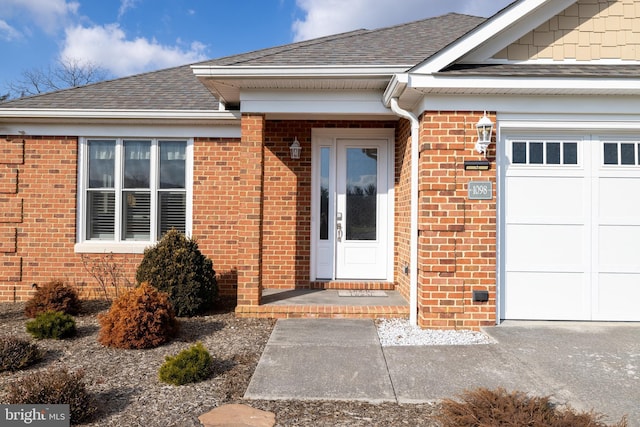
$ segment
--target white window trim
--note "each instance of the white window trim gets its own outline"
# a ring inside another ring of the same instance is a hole
[[[152,141],[152,146],[157,146],[157,143],[166,140],[181,140],[186,141],[185,188],[186,194],[185,232],[188,237],[192,235],[193,185],[193,138],[177,137],[148,137],[142,138],[138,136],[132,138],[107,136],[97,137],[83,137],[79,139],[78,154],[77,192],[76,241],[74,248],[75,253],[122,253],[141,254],[148,247],[158,242],[153,235],[149,241],[86,240],[86,217],[87,213],[86,204],[87,187],[86,180],[86,175],[88,171],[87,146],[89,140],[102,139],[121,141],[129,139],[144,139]],[[150,166],[152,199],[157,196],[158,157],[153,153],[158,151],[154,148],[152,152],[152,161]],[[157,216],[154,212],[151,216],[150,227],[151,231],[157,230]],[[121,221],[116,221],[114,236],[121,236],[120,230]],[[120,180],[122,166],[116,164],[116,183]],[[116,144],[116,159],[121,159],[121,144]],[[116,212],[121,212],[120,197],[116,197]]]

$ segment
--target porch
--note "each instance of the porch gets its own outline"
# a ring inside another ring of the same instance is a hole
[[[237,317],[270,318],[364,318],[372,319],[383,318],[409,318],[409,304],[397,290],[373,290],[317,289],[299,289],[293,290],[271,289],[264,289],[262,293],[261,305],[241,305],[236,308]]]

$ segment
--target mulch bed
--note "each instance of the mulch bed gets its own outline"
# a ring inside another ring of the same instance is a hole
[[[97,342],[98,328],[97,315],[108,309],[108,303],[101,301],[84,301],[82,313],[76,317],[78,336],[67,340],[40,340],[37,344],[48,352],[42,362],[24,371],[0,373],[0,402],[6,402],[6,389],[8,384],[34,371],[62,364],[73,371],[81,369],[85,372],[85,382],[98,401],[100,412],[88,426],[200,426],[198,416],[218,406],[229,403],[240,403],[276,413],[276,426],[438,426],[432,418],[438,408],[433,404],[401,405],[389,403],[377,404],[343,401],[262,401],[244,400],[243,396],[275,323],[271,320],[235,318],[231,301],[222,301],[218,310],[201,317],[180,319],[180,333],[173,341],[157,348],[146,350],[123,350],[104,347]],[[158,369],[166,359],[198,341],[202,342],[216,361],[214,375],[208,380],[195,384],[180,386],[167,385],[158,380]],[[26,318],[23,313],[24,303],[0,303],[0,335],[12,335],[30,338],[25,329]]]

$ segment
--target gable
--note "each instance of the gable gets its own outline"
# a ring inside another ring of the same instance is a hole
[[[580,0],[525,35],[493,56],[494,60],[523,61],[561,61],[565,60],[586,61],[614,60],[635,61],[640,60],[640,8],[640,0]]]

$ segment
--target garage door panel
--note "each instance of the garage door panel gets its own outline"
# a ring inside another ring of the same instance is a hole
[[[640,186],[640,178],[601,178],[599,181],[599,223],[605,223],[640,224],[640,196],[639,192]]]
[[[507,139],[503,146],[502,209],[501,270],[503,285],[503,317],[512,319],[640,321],[640,142],[590,135],[579,138],[574,136],[567,139]],[[574,152],[570,157],[557,155],[558,146],[570,148]]]
[[[618,273],[631,272],[640,273],[640,226],[600,226],[598,229],[598,263],[599,271],[610,272],[620,272]]]
[[[589,295],[585,294],[585,273],[548,273],[512,272],[507,274],[506,280],[509,285],[505,290],[506,318],[513,319],[546,320],[550,319],[559,320],[588,320],[590,316],[590,304]]]
[[[595,295],[595,306],[593,320],[632,321],[637,321],[639,308],[640,294],[640,273],[635,274],[601,273],[598,277],[597,291]]]
[[[584,226],[576,225],[552,225],[512,224],[506,226],[506,244],[509,249],[506,258],[506,271],[545,271],[584,271],[585,263],[583,254],[584,240]]]
[[[507,208],[507,215],[511,221],[517,221],[517,217],[548,219],[548,218],[567,219],[582,218],[584,214],[583,198],[584,186],[584,179],[572,177],[561,179],[554,177],[522,177],[510,177],[507,186],[507,197],[509,201]]]

